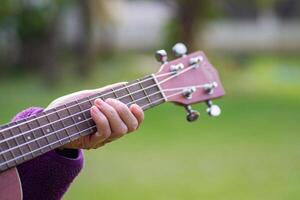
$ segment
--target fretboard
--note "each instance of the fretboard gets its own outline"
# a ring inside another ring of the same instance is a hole
[[[104,100],[108,98],[112,98],[117,99],[129,106],[132,104],[137,104],[145,110],[165,102],[164,97],[156,81],[155,77],[152,75],[102,92],[85,98],[80,99],[58,107],[40,113],[36,115],[16,122],[10,123],[0,127],[0,171],[4,171],[10,168],[32,159],[47,152],[55,149],[79,138],[96,132],[95,124],[90,115],[90,109],[96,98],[100,98]]]

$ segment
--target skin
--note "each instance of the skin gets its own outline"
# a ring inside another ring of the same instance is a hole
[[[97,132],[93,134],[82,137],[74,141],[63,146],[61,149],[67,148],[70,149],[96,149],[108,143],[116,140],[127,134],[137,130],[140,125],[144,119],[144,114],[142,109],[138,105],[134,104],[129,107],[120,101],[113,99],[107,99],[104,101],[100,99],[96,99],[93,105],[90,110],[91,115],[97,127]],[[86,90],[70,94],[59,98],[53,101],[46,109],[46,110],[65,104],[69,102],[101,92],[107,89],[121,85],[125,83],[119,83],[104,87],[99,89],[91,90]]]

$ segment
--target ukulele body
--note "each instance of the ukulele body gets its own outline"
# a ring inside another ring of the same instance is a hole
[[[0,176],[0,199],[3,200],[22,200],[22,191],[21,182],[19,177],[18,172],[16,167],[15,167],[1,173]]]

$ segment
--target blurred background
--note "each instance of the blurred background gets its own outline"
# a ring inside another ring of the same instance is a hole
[[[85,152],[85,167],[63,199],[142,199],[146,200],[207,199],[265,199],[300,199],[300,193],[300,54],[300,2],[296,0],[256,0],[250,1],[228,0],[72,0],[2,0],[0,8],[0,124],[6,123],[18,112],[30,106],[46,107],[52,100],[66,94],[84,89],[100,87],[111,83],[134,79],[158,71],[160,64],[155,61],[154,54],[155,50],[165,48],[169,53],[169,59],[175,58],[169,49],[177,42],[184,42],[191,52],[199,49],[205,51],[211,62],[219,72],[228,96],[214,102],[222,107],[222,115],[218,118],[211,118],[206,114],[204,105],[193,106],[201,112],[201,119],[193,124],[186,122],[184,109],[169,103],[146,112],[146,119],[139,131],[96,151]]]

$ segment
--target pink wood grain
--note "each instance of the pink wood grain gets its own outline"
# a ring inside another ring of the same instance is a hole
[[[12,168],[0,174],[0,199],[3,200],[21,200],[22,198],[22,191],[21,184],[18,173],[16,168]]]
[[[207,83],[217,82],[218,86],[211,95],[207,93],[204,89],[200,88],[194,93],[191,99],[187,99],[182,95],[178,95],[168,98],[168,101],[173,102],[178,104],[187,105],[198,103],[208,100],[219,98],[225,95],[225,92],[219,77],[217,70],[212,66],[203,52],[198,51],[198,52],[193,53],[170,62],[163,65],[160,70],[156,75],[157,76],[161,74],[168,73],[170,72],[170,67],[177,64],[181,63],[184,65],[184,69],[191,67],[189,63],[190,59],[195,57],[202,56],[203,60],[199,67],[188,71],[179,75],[164,83],[160,85],[163,90],[168,89],[186,87],[201,85]],[[167,97],[173,94],[180,92],[180,90],[175,91],[169,91],[165,92],[165,96]],[[157,77],[159,83],[169,76],[164,76],[162,77]]]

